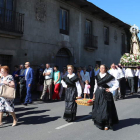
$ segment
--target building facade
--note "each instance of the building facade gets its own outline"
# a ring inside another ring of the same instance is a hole
[[[76,66],[82,66],[93,65],[93,66],[97,63],[101,64],[102,63],[109,65],[114,62],[114,63],[118,63],[120,58],[122,54],[128,51],[129,45],[129,41],[127,41],[129,36],[129,30],[130,26],[116,18],[107,13],[93,4],[85,0],[0,0],[0,63],[3,65],[9,65],[12,69],[15,64],[21,64],[27,61],[31,62],[32,68],[37,68],[38,65],[48,63],[54,65],[56,64],[60,66],[60,69],[68,64],[73,64]]]

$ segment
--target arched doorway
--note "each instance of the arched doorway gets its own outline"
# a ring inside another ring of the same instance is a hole
[[[56,66],[57,64],[59,66],[59,70],[62,72],[63,71],[63,67],[68,65],[69,63],[70,65],[70,60],[71,54],[69,50],[64,48],[63,48],[59,50],[56,56]]]

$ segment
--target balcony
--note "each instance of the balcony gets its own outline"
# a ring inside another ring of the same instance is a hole
[[[85,34],[85,43],[84,47],[86,50],[93,51],[98,48],[98,36],[91,35],[89,34]]]
[[[2,8],[0,8],[0,34],[4,35],[8,35],[12,36],[10,35],[18,36],[22,36],[24,31],[24,14],[23,14],[13,11]]]

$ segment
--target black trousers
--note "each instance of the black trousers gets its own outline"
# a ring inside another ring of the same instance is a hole
[[[24,102],[26,94],[26,84],[20,84],[20,101],[23,102]]]
[[[138,88],[138,76],[135,76],[134,79],[134,85],[135,91],[137,94]]]
[[[127,78],[128,80],[129,86],[132,94],[133,93],[135,92],[134,83],[134,77],[129,77]]]
[[[120,79],[118,79],[119,83],[120,91],[120,95],[121,97],[125,97],[126,91],[126,79],[124,77]]]

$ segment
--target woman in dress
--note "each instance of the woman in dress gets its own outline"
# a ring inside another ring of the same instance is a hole
[[[14,110],[14,101],[13,99],[9,99],[1,97],[0,98],[0,125],[3,125],[2,121],[3,113],[9,112],[9,114],[10,112],[13,118],[13,122],[12,126],[16,126],[17,124],[18,119],[16,117]],[[15,85],[14,80],[12,75],[9,75],[9,67],[7,66],[2,66],[1,68],[1,72],[2,76],[0,80],[0,83],[3,84],[4,84],[10,87],[15,88]]]
[[[66,89],[65,96],[65,107],[64,118],[67,122],[71,122],[75,120],[76,116],[77,109],[77,105],[75,101],[77,96],[77,92],[79,97],[80,96],[81,96],[82,91],[81,86],[79,82],[79,78],[73,73],[74,67],[72,65],[68,65],[67,67],[68,71],[68,75],[64,77],[61,83],[62,83],[63,87],[67,88]]]
[[[95,96],[95,101],[93,107],[92,114],[92,118],[94,122],[95,125],[100,129],[105,130],[112,129],[112,126],[117,123],[118,123],[118,117],[116,109],[113,98],[112,92],[118,88],[119,87],[119,83],[118,82],[113,76],[108,73],[107,72],[107,67],[105,65],[101,65],[100,68],[100,73],[96,76],[95,81],[95,86],[94,90]]]
[[[52,98],[53,100],[58,99],[56,100],[60,100],[59,93],[60,85],[61,81],[60,72],[58,69],[58,66],[54,66],[54,77],[53,75],[54,79],[54,92]]]

